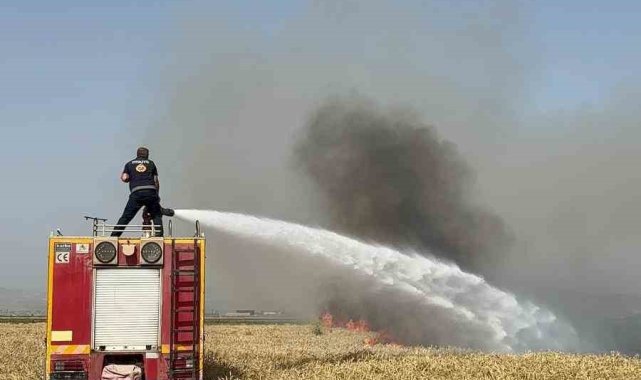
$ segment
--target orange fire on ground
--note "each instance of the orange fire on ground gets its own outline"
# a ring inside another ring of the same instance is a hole
[[[378,344],[384,344],[399,345],[399,343],[394,339],[392,335],[385,331],[371,331],[369,324],[366,320],[360,319],[355,321],[350,318],[347,322],[336,320],[332,314],[328,312],[326,312],[321,315],[321,322],[322,326],[331,331],[332,328],[344,328],[350,331],[361,332],[372,332],[375,334],[364,339],[364,344],[370,346]]]

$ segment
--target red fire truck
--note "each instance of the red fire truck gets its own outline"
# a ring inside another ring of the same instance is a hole
[[[135,368],[144,380],[202,379],[203,374],[205,251],[205,240],[197,221],[195,235],[191,237],[172,237],[170,221],[168,237],[155,237],[153,226],[129,226],[128,233],[139,233],[134,237],[109,237],[116,225],[108,225],[104,219],[93,218],[93,236],[80,237],[54,236],[49,241],[47,334],[46,339],[46,380],[71,379],[100,380],[106,367],[118,366]]]

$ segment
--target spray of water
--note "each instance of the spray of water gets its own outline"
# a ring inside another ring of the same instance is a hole
[[[573,348],[576,340],[573,328],[559,320],[550,311],[528,302],[519,302],[515,296],[491,286],[483,278],[463,271],[457,266],[426,255],[419,255],[414,252],[401,252],[392,248],[378,245],[372,245],[325,230],[286,222],[247,215],[206,210],[176,210],[176,217],[193,222],[198,220],[206,226],[246,239],[253,239],[290,248],[305,254],[319,257],[371,277],[381,284],[392,287],[417,300],[432,310],[436,308],[467,329],[477,329],[489,332],[482,348],[502,352],[516,352],[535,349],[567,350]]]

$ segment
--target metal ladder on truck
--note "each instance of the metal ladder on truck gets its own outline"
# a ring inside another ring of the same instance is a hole
[[[198,240],[194,239],[193,246],[181,244],[180,248],[176,246],[175,241],[172,242],[172,273],[171,324],[170,355],[170,378],[176,380],[197,380],[200,372],[200,303],[200,252]]]

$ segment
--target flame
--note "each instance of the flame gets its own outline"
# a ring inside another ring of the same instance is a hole
[[[367,321],[361,319],[357,321],[354,321],[350,319],[345,326],[345,328],[351,331],[364,332],[369,332],[370,330],[369,325]]]
[[[331,330],[334,326],[334,323],[332,314],[328,312],[326,312],[322,314],[321,319],[321,323],[323,326],[324,327]]]
[[[400,345],[389,332],[383,331],[379,331],[381,332],[377,332],[375,336],[367,338],[363,341],[366,345],[371,346],[378,344],[382,344],[400,346]]]
[[[378,344],[385,344],[400,345],[389,332],[383,330],[381,331],[372,331],[368,322],[363,319],[356,320],[350,319],[346,322],[337,321],[332,314],[326,311],[321,315],[320,320],[323,327],[331,331],[334,328],[344,328],[350,331],[361,332],[372,332],[375,334],[364,339],[364,345],[371,346]]]

